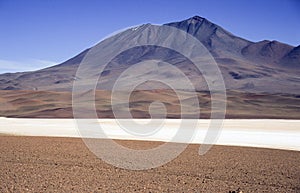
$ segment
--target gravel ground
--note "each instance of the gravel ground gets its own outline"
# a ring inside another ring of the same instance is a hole
[[[98,158],[88,150],[81,139],[69,138],[31,137],[9,136],[0,136],[0,173],[0,192],[228,192],[232,191],[253,192],[300,192],[300,152],[280,150],[257,148],[222,146],[215,146],[204,156],[198,156],[199,145],[190,145],[181,155],[171,162],[160,167],[148,170],[136,171],[121,169],[110,165]],[[147,149],[156,146],[161,142],[117,141],[123,145],[138,149]]]

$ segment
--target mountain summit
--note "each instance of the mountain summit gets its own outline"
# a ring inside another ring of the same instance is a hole
[[[295,47],[276,41],[270,41],[266,40],[258,42],[252,42],[236,36],[219,26],[200,16],[195,16],[185,20],[164,24],[165,25],[175,27],[192,35],[200,41],[211,53],[218,65],[222,73],[226,86],[227,90],[237,90],[245,92],[289,93],[300,93],[299,87],[300,83],[299,73],[300,71],[300,46]],[[78,66],[89,50],[89,48],[78,55],[63,63],[52,67],[32,72],[8,73],[0,75],[0,89],[5,90],[68,90],[72,89],[73,82],[77,77],[75,76]],[[158,48],[151,48],[140,47],[123,53],[113,63],[113,67],[106,71],[105,82],[116,79],[122,67],[118,64],[134,65],[138,61],[146,60],[153,56],[162,56],[176,63],[193,82],[194,69],[189,67],[182,59],[173,52],[167,52]],[[118,34],[118,38],[126,38],[126,34],[131,33],[132,36],[137,31],[127,30]],[[109,89],[112,87],[107,85],[100,89]],[[205,90],[205,87],[200,86],[196,89]],[[201,85],[204,83],[195,82],[195,85]],[[177,77],[172,77],[175,82]]]

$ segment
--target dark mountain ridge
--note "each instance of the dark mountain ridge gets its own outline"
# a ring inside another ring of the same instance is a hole
[[[227,89],[249,92],[286,93],[300,94],[300,79],[299,75],[300,69],[300,46],[295,47],[276,41],[270,41],[266,40],[258,42],[252,42],[236,36],[217,25],[204,18],[197,16],[179,22],[175,22],[164,24],[183,30],[197,38],[210,52],[216,61],[222,73]],[[76,77],[76,71],[80,63],[89,51],[89,48],[76,56],[62,63],[55,66],[36,71],[16,73],[8,73],[0,75],[0,90],[48,90],[61,91],[70,90]],[[128,52],[116,58],[114,66],[109,70],[104,78],[107,78],[106,82],[116,78],[120,71],[121,67],[118,63],[123,63],[131,65],[137,60],[146,60],[152,55],[160,56],[167,57],[171,60],[176,62],[180,65],[182,70],[187,74],[195,75],[194,69],[188,67],[185,62],[182,62],[182,58],[173,55],[167,52],[157,49],[150,49],[141,47],[129,52]],[[132,33],[127,30],[118,35],[119,37],[126,33]],[[146,24],[143,30],[148,30]],[[205,88],[199,87],[199,90],[205,90]],[[103,88],[109,89],[109,86]]]

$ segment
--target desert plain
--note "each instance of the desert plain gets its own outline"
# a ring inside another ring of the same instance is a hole
[[[205,133],[209,124],[209,120],[200,120],[198,124],[198,131],[194,140],[176,159],[160,167],[137,171],[124,169],[111,165],[99,158],[88,149],[75,127],[75,121],[71,119],[39,119],[1,118],[1,131],[0,170],[2,174],[0,178],[0,192],[7,192],[227,192],[231,191],[240,192],[300,192],[300,144],[298,140],[300,135],[298,130],[300,122],[296,120],[225,120],[217,144],[223,145],[214,145],[205,155],[199,155],[199,147]],[[121,133],[115,119],[98,120],[109,138],[115,138],[120,145],[133,149],[150,149],[162,144],[163,140],[170,141],[172,134],[166,135],[181,121],[177,119],[168,120],[161,132],[144,141],[125,132]],[[141,123],[148,121],[144,119],[134,120]],[[90,124],[95,124],[95,120],[90,120]],[[112,155],[117,152],[111,151]],[[270,138],[269,134],[273,134]]]
[[[0,192],[7,192],[227,192],[231,191],[240,192],[300,192],[300,151],[294,151],[247,147],[221,146],[213,146],[211,150],[203,156],[199,156],[198,151],[199,145],[194,144],[189,146],[179,157],[163,166],[153,169],[137,171],[121,169],[111,165],[98,158],[88,150],[81,139],[77,138],[1,136],[0,164]],[[131,148],[146,149],[159,145],[160,142],[130,141],[117,141],[120,143]]]

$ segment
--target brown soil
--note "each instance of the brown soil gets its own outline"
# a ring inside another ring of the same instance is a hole
[[[154,169],[139,171],[134,171],[122,169],[112,166],[99,159],[86,148],[81,139],[67,138],[0,136],[0,192],[136,192],[226,192],[238,190],[244,192],[300,192],[300,152],[294,151],[275,150],[259,148],[215,146],[204,156],[198,156],[199,145],[191,145],[176,159],[163,166]],[[118,141],[121,143],[134,148],[143,149],[155,146],[159,142]]]
[[[0,117],[47,118],[73,118],[72,103],[72,92],[38,91],[17,91],[0,91]],[[244,93],[236,91],[227,91],[227,101],[226,118],[251,119],[300,119],[300,96],[288,94],[266,94]],[[167,110],[167,118],[181,118],[180,104],[176,95],[172,90],[140,90],[132,93],[130,99],[129,107],[133,118],[150,118],[149,110],[149,106],[152,102],[157,101],[164,103]],[[200,118],[210,118],[211,110],[210,93],[202,91],[197,93],[200,109],[194,105],[188,106],[189,112],[185,112],[185,118],[190,117],[195,119],[195,115],[201,111]],[[97,90],[95,100],[97,112],[99,118],[115,118],[111,106],[111,91]],[[192,100],[193,96],[190,92],[180,91],[186,101]],[[129,118],[124,114],[126,105],[120,103],[116,108],[119,113],[123,112],[125,118]],[[156,112],[153,118],[163,118],[166,116],[159,114],[162,112]],[[87,100],[82,105],[82,110],[90,111],[86,107],[86,103],[93,102]],[[123,95],[121,91],[116,97]]]

